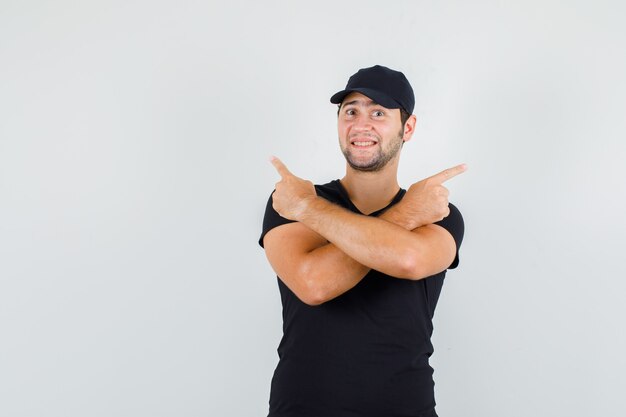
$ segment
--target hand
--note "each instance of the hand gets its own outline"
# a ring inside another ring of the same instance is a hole
[[[466,171],[467,165],[463,164],[448,169],[411,185],[403,198],[397,205],[403,216],[409,219],[409,229],[413,229],[425,225],[434,223],[441,220],[449,215],[448,199],[449,191],[442,184],[446,181]]]
[[[317,196],[314,185],[310,181],[304,180],[292,174],[279,158],[273,156],[270,160],[282,179],[276,185],[276,189],[273,195],[273,207],[281,216],[290,220],[298,220],[299,216],[305,211],[307,202]]]

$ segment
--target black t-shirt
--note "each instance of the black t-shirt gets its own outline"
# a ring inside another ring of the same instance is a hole
[[[397,279],[372,269],[356,286],[338,297],[318,306],[309,306],[303,302],[278,278],[283,310],[283,336],[278,348],[279,362],[272,379],[269,417],[436,417],[432,373],[428,360],[434,350],[430,340],[433,331],[432,320],[446,271],[420,280]],[[349,210],[361,214],[351,201],[338,179],[327,184],[315,186],[318,195]],[[464,233],[464,222],[458,209],[450,203],[450,215],[437,224],[449,231],[456,242],[457,254],[449,269],[458,266],[458,252]],[[263,230],[259,242],[263,247],[263,237],[272,228],[291,222],[278,214],[273,208],[270,195],[263,223]],[[376,216],[402,199],[406,190],[400,190],[388,207],[369,215]]]

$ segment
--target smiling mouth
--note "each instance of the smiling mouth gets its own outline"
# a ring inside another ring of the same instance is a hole
[[[350,144],[356,147],[368,147],[377,144],[377,142],[372,140],[351,140]]]

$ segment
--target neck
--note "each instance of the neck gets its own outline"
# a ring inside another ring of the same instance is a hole
[[[388,163],[381,171],[371,172],[358,171],[347,165],[346,170],[346,175],[340,180],[342,185],[346,190],[353,204],[364,214],[369,214],[385,207],[391,202],[398,192],[400,188],[397,180],[398,158]]]

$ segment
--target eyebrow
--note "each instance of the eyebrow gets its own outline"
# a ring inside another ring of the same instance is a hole
[[[359,104],[357,103],[364,101],[360,99],[356,99],[349,102],[343,103],[342,103],[341,107],[350,106],[348,105]],[[375,106],[379,106],[381,105],[373,101],[368,101],[366,105],[369,107]]]

